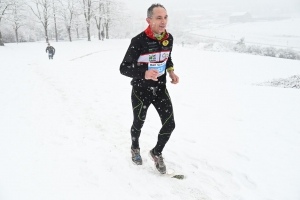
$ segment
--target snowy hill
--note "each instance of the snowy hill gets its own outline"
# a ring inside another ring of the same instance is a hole
[[[130,79],[119,74],[119,66],[128,47],[130,40],[87,41],[52,43],[57,52],[53,60],[48,60],[45,43],[8,44],[0,49],[1,60],[0,69],[0,200],[62,200],[131,199],[234,200],[300,200],[300,146],[300,97],[298,89],[263,86],[258,86],[254,84],[300,75],[300,61],[226,52],[209,52],[175,45],[173,51],[173,61],[181,82],[177,85],[167,84],[174,107],[176,128],[163,153],[167,166],[186,176],[184,180],[173,179],[158,174],[147,154],[155,144],[160,125],[160,120],[154,108],[150,107],[140,140],[141,152],[144,162],[142,166],[133,166],[130,156],[130,128],[132,121]]]
[[[244,38],[247,45],[273,46],[277,48],[291,48],[298,51],[300,50],[300,28],[298,24],[300,23],[300,18],[292,18],[290,19],[274,21],[262,21],[243,23],[223,24],[207,27],[203,27],[199,30],[191,31],[192,34],[209,39],[214,39],[223,41],[228,42],[228,41],[235,42],[239,41],[242,38]]]

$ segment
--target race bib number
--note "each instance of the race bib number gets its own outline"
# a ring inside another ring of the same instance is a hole
[[[153,69],[154,69],[158,70],[159,74],[158,77],[164,74],[165,73],[166,65],[167,60],[163,61],[165,62],[159,63],[149,63],[148,66],[148,70]]]

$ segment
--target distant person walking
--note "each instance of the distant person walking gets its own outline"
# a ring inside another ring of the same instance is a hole
[[[101,32],[101,37],[103,42],[105,35],[103,29]]]
[[[46,49],[46,54],[48,51],[48,55],[49,59],[53,59],[53,57],[55,53],[55,48],[49,45],[51,44],[49,42],[48,45]]]

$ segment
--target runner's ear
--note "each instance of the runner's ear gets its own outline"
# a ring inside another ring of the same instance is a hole
[[[146,18],[147,23],[150,25],[151,21],[150,22],[150,18]]]

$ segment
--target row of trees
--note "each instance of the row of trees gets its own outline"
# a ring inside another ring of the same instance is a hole
[[[104,30],[107,40],[110,37],[111,29],[118,26],[123,23],[128,16],[128,14],[124,8],[124,5],[116,0],[0,0],[0,46],[4,45],[1,29],[3,27],[13,27],[16,42],[20,42],[19,31],[22,27],[26,27],[27,31],[38,32],[42,32],[47,43],[49,42],[49,28],[52,34],[54,31],[55,40],[58,41],[61,33],[68,36],[69,41],[72,41],[72,33],[76,35],[79,39],[80,30],[83,28],[87,29],[85,35],[88,41],[91,41],[91,26],[94,24],[98,32],[98,38],[101,38],[100,32]],[[42,30],[36,27],[41,27],[43,31]]]

